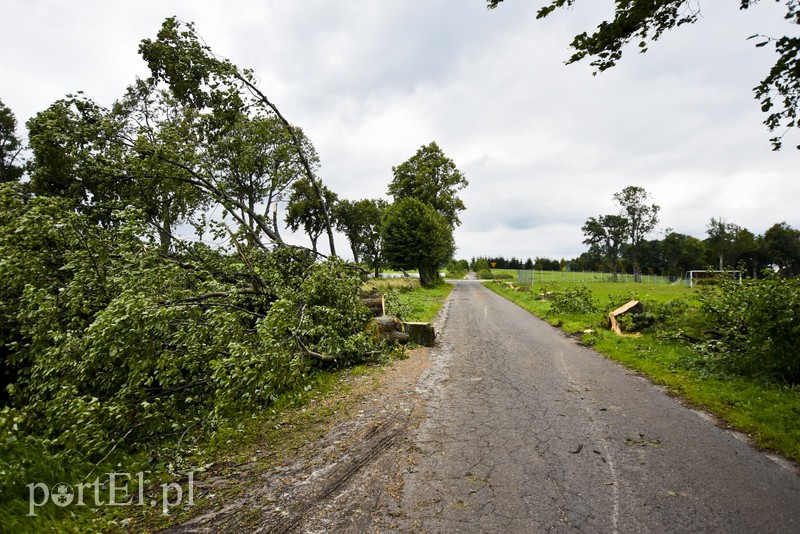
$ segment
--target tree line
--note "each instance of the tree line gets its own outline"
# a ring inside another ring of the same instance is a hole
[[[469,263],[470,270],[479,271],[486,270],[492,268],[502,269],[558,271],[566,264],[565,259],[555,260],[543,257],[537,257],[534,259],[528,258],[524,261],[520,258],[513,257],[509,258],[502,256],[480,256],[476,257],[472,257]]]
[[[720,218],[712,217],[706,227],[706,237],[702,239],[668,230],[663,239],[646,239],[647,235],[654,231],[658,222],[659,205],[648,204],[649,195],[642,187],[630,186],[613,196],[620,209],[617,213],[590,217],[582,228],[589,250],[568,263],[572,269],[632,273],[637,276],[643,272],[679,278],[690,270],[714,269],[719,270],[739,269],[755,278],[768,271],[788,279],[800,274],[800,232],[783,221],[775,224],[758,236],[746,228]]]
[[[670,231],[661,239],[643,240],[640,250],[641,268],[647,273],[679,278],[689,270],[710,269],[728,270],[739,269],[751,277],[760,277],[766,272],[774,272],[785,278],[795,277],[800,274],[800,231],[783,222],[775,223],[762,234],[757,235],[748,229],[722,219],[711,218],[707,226],[705,238],[699,238],[689,235]],[[581,270],[603,270],[609,272],[613,270],[609,260],[601,247],[594,246],[570,262],[571,268]],[[632,272],[631,263],[626,256],[626,249],[623,245],[616,265],[619,272]]]
[[[767,273],[774,273],[783,278],[800,276],[800,231],[783,222],[776,223],[759,235],[735,223],[714,216],[708,222],[704,239],[668,230],[662,239],[647,239],[654,232],[659,220],[660,206],[650,203],[650,195],[643,187],[629,186],[612,196],[618,208],[618,212],[589,217],[583,225],[582,230],[588,250],[576,258],[561,261],[537,256],[536,260],[485,256],[471,259],[470,267],[477,271],[494,266],[499,269],[530,269],[553,271],[559,270],[608,272],[613,277],[621,273],[633,274],[636,280],[640,280],[642,273],[680,278],[689,270],[728,270],[737,269],[754,278],[760,277]]]

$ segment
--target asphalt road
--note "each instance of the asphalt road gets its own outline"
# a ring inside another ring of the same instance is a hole
[[[397,530],[420,532],[759,532],[800,532],[800,478],[795,467],[783,465],[679,402],[637,375],[600,356],[475,282],[456,282],[443,331],[430,356],[434,363],[427,379],[428,398],[425,418],[413,437],[416,447],[413,465],[405,475]]]

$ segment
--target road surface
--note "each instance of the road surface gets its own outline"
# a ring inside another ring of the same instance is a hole
[[[431,353],[432,366],[426,379],[428,397],[424,419],[412,436],[415,453],[406,471],[394,521],[385,529],[408,532],[661,532],[800,532],[800,478],[794,466],[769,457],[696,412],[689,409],[646,380],[591,351],[476,282],[456,281],[439,345]]]

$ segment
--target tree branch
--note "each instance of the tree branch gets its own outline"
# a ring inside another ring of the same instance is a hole
[[[280,111],[254,83],[247,78],[238,68],[234,69],[235,75],[250,91],[254,95],[271,109],[284,126],[289,134],[304,170],[314,190],[321,205],[329,241],[330,250],[332,256],[336,256],[335,246],[330,215],[330,211],[325,201],[322,189],[315,177],[304,151],[301,143],[294,129]]]

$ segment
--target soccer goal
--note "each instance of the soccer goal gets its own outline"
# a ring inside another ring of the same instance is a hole
[[[742,275],[740,270],[691,270],[687,272],[687,278],[692,289],[700,280],[720,278],[724,276],[730,276],[732,279],[741,283]]]

